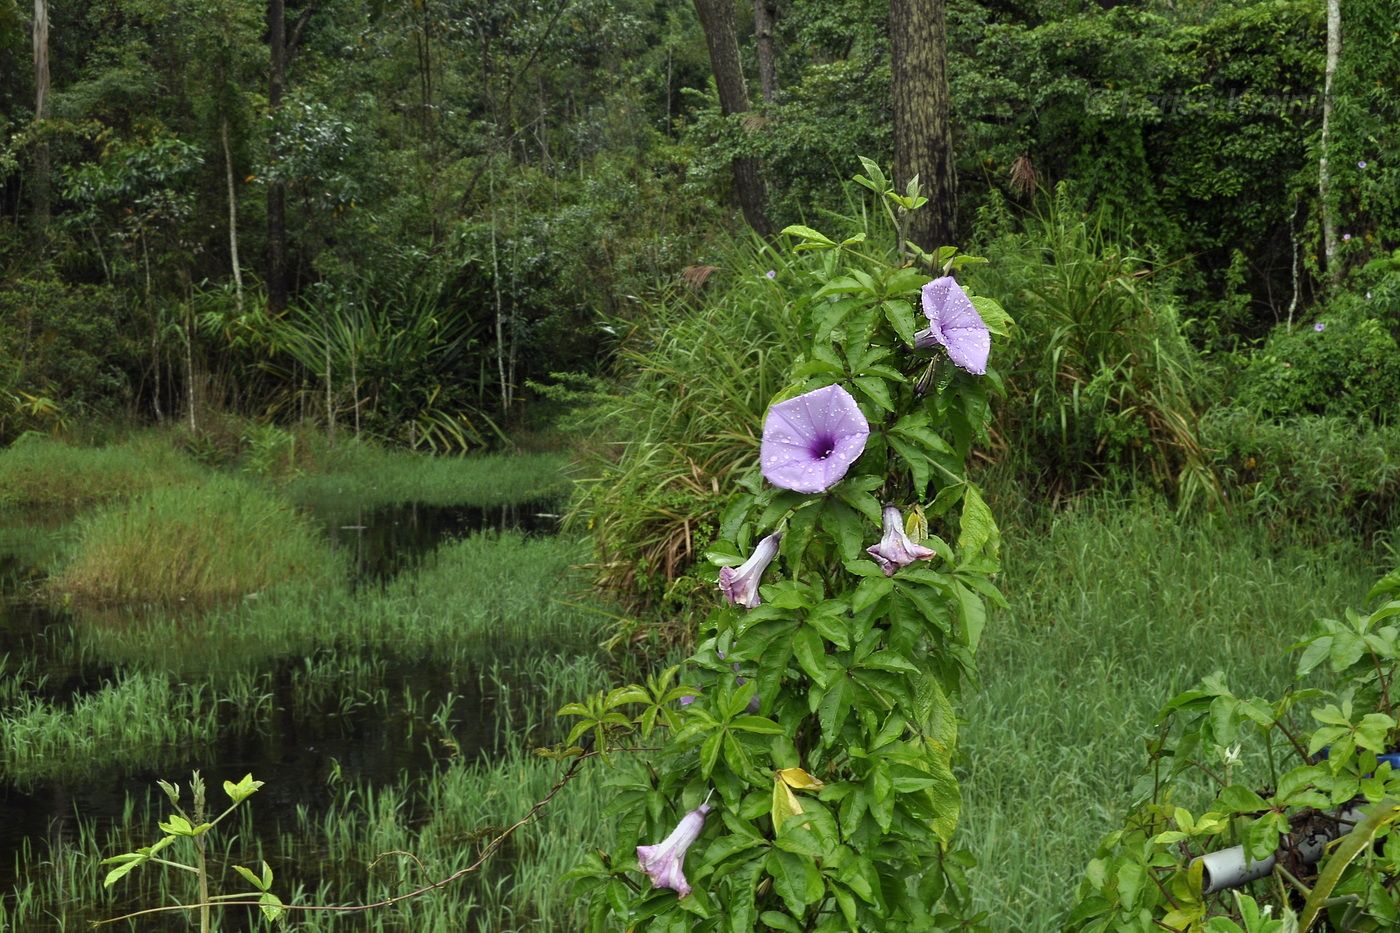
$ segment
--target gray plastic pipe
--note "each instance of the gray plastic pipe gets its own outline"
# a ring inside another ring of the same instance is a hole
[[[1268,875],[1273,869],[1279,854],[1285,852],[1283,848],[1264,859],[1247,861],[1244,846],[1236,846],[1199,856],[1190,863],[1202,862],[1202,887],[1204,895],[1238,887]],[[1318,861],[1328,843],[1348,833],[1363,815],[1360,807],[1349,807],[1338,811],[1322,826],[1292,841],[1287,848],[1292,850],[1304,865],[1312,865]]]

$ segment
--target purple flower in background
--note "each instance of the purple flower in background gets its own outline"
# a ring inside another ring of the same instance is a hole
[[[698,697],[700,692],[697,688],[694,693],[687,694],[679,698],[678,702],[681,707],[687,707],[693,703]]]
[[[723,566],[719,573],[719,588],[730,603],[753,609],[761,604],[758,588],[762,575],[777,553],[782,534],[776,533],[767,536],[759,542],[749,559],[737,568]]]
[[[881,567],[886,576],[892,576],[897,570],[918,560],[926,560],[932,558],[936,552],[928,548],[913,542],[905,532],[903,518],[899,509],[894,506],[885,506],[882,517],[883,533],[880,543],[866,549]]]
[[[1352,237],[1351,233],[1346,233],[1342,236],[1343,241],[1349,241]]]
[[[1317,332],[1323,332],[1326,326],[1325,323],[1319,321],[1315,324],[1313,329]]]
[[[769,269],[765,274],[768,279],[772,280],[776,279],[776,270]]]
[[[1357,162],[1357,167],[1362,170],[1366,169],[1368,164],[1365,160],[1362,160]]]
[[[765,418],[760,458],[764,478],[776,486],[808,494],[825,492],[842,479],[851,465],[863,452],[869,433],[869,425],[852,396],[840,385],[831,385],[773,405]]]
[[[985,374],[990,347],[990,332],[967,295],[951,276],[943,276],[924,285],[922,291],[922,308],[931,325],[915,335],[915,348],[929,349],[936,345],[944,347],[953,363],[970,373],[978,375]]]
[[[698,837],[703,828],[705,818],[712,808],[703,802],[698,808],[687,813],[664,841],[653,846],[638,846],[636,850],[640,869],[650,877],[654,887],[673,889],[682,899],[691,893],[691,888],[683,873],[683,864],[687,849]]]

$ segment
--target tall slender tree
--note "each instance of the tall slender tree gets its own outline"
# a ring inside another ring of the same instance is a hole
[[[733,0],[693,0],[705,36],[723,114],[729,116],[745,113],[751,108],[742,70],[734,25]],[[766,192],[758,161],[751,157],[739,157],[731,161],[737,197],[746,220],[753,229],[764,236],[771,235],[772,229],[765,210]]]
[[[945,0],[890,0],[889,27],[891,50],[895,179],[901,190],[914,176],[918,176],[922,194],[929,199],[928,205],[911,216],[905,237],[927,251],[955,242],[956,186],[950,123],[950,100],[947,75]]]
[[[49,94],[50,90],[48,0],[34,0],[34,12],[32,28],[35,98],[34,120],[37,124],[47,119],[49,114]],[[36,225],[42,228],[47,226],[50,212],[50,156],[47,142],[41,138],[34,150],[34,217]]]
[[[285,0],[269,0],[268,25],[268,37],[270,62],[268,102],[272,117],[272,133],[269,143],[269,160],[275,167],[267,187],[267,273],[268,307],[270,312],[278,313],[285,309],[288,295],[285,210],[286,194],[285,185],[275,170],[279,152],[278,117],[281,106],[285,76],[286,41],[285,32]]]
[[[1328,279],[1335,285],[1340,279],[1341,266],[1337,258],[1337,237],[1334,202],[1332,197],[1329,161],[1330,138],[1333,106],[1334,82],[1341,51],[1341,31],[1340,0],[1327,0],[1327,40],[1319,166],[1319,193],[1324,241],[1324,254]]]

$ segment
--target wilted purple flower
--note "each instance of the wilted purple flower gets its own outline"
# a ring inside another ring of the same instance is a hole
[[[640,869],[650,877],[655,887],[673,889],[682,899],[691,893],[691,888],[683,873],[683,864],[687,849],[698,837],[703,828],[705,818],[712,808],[703,802],[698,808],[687,813],[663,842],[650,846],[638,846],[636,850]]]
[[[952,361],[967,372],[978,375],[985,374],[990,347],[990,332],[968,296],[951,276],[943,276],[924,285],[922,291],[922,309],[930,324],[929,328],[915,334],[915,348],[929,349],[936,345],[944,347]]]
[[[737,568],[723,566],[719,573],[719,588],[730,603],[753,609],[761,604],[758,588],[763,572],[777,554],[782,533],[773,533],[760,540],[749,559]]]
[[[1315,323],[1313,328],[1316,332],[1320,332],[1325,331],[1326,324],[1320,321]]]
[[[763,476],[776,486],[804,493],[823,493],[842,479],[851,465],[863,452],[869,433],[869,425],[852,396],[841,385],[830,385],[771,406],[765,420],[760,454]]]
[[[1362,160],[1357,162],[1357,167],[1362,170],[1366,169],[1368,164],[1365,160]]]
[[[1349,241],[1353,236],[1349,233],[1344,233],[1342,237],[1343,241]]]
[[[777,274],[775,270],[769,269],[765,274],[768,279],[773,280],[775,279]]]
[[[892,576],[899,569],[912,563],[916,560],[926,560],[932,558],[936,552],[928,548],[913,542],[905,532],[903,518],[897,506],[885,506],[882,516],[883,533],[880,543],[866,549],[881,567],[886,576]]]
[[[695,701],[699,695],[698,689],[693,693],[687,694],[679,698],[678,702],[681,707],[687,707]]]

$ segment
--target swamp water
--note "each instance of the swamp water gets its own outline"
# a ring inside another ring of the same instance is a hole
[[[250,801],[253,819],[216,828],[214,839],[238,836],[242,848],[223,862],[246,864],[265,856],[279,873],[274,889],[286,899],[296,882],[313,886],[308,900],[360,898],[354,889],[315,896],[326,843],[315,836],[315,815],[336,804],[335,790],[353,788],[345,797],[398,790],[402,808],[414,806],[413,784],[446,768],[487,761],[556,739],[552,714],[571,691],[590,688],[599,668],[586,641],[507,634],[506,644],[399,658],[392,649],[330,647],[293,655],[260,657],[233,679],[174,665],[164,675],[179,689],[207,681],[207,695],[198,709],[209,728],[174,746],[120,750],[112,762],[78,759],[60,767],[0,768],[0,929],[65,930],[132,909],[171,902],[172,897],[122,893],[137,875],[164,871],[147,866],[118,884],[114,897],[92,905],[104,867],[95,865],[94,849],[108,856],[119,833],[139,846],[160,838],[154,822],[171,810],[153,784],[159,778],[184,786],[195,768],[203,773],[215,813],[227,802],[220,785],[249,773],[267,784]],[[98,698],[124,677],[142,676],[104,658],[83,639],[85,629],[138,624],[154,612],[198,626],[201,614],[190,610],[128,608],[96,619],[45,606],[34,594],[44,575],[38,567],[61,546],[68,525],[51,515],[0,531],[0,710],[9,715],[39,701],[61,711]],[[489,508],[414,505],[324,510],[313,514],[352,566],[352,599],[362,602],[409,578],[446,543],[491,531],[547,537],[558,529],[551,502],[530,502]],[[47,892],[22,889],[46,873],[73,874],[82,871],[88,881],[57,880]],[[186,919],[179,913],[141,923],[136,929],[186,929]],[[220,930],[249,928],[242,908],[220,914]],[[282,835],[272,851],[246,849],[251,821],[260,840]],[[26,895],[32,901],[25,921],[6,923],[6,899],[11,918]],[[224,871],[213,889],[230,890],[232,871]],[[182,877],[170,887],[177,898],[189,897]],[[106,738],[97,724],[91,741],[101,750]],[[473,581],[463,579],[460,597],[470,600]],[[301,827],[291,852],[287,834]]]

